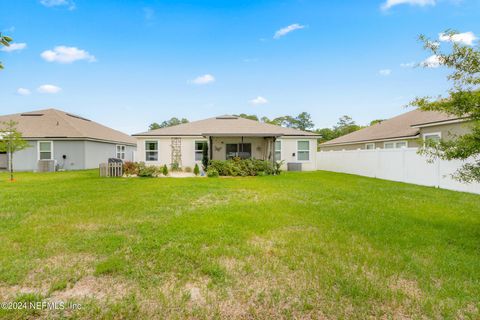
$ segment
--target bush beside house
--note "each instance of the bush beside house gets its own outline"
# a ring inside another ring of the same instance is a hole
[[[266,160],[233,158],[229,160],[224,161],[218,160],[211,160],[207,172],[207,176],[215,176],[215,170],[219,176],[252,176],[271,175],[275,175],[280,173],[280,169],[278,165]]]
[[[232,158],[232,159],[224,161],[220,160],[214,160],[210,161],[206,173],[207,177],[230,176],[253,176],[276,175],[280,173],[280,169],[281,163],[274,163],[265,160]],[[165,176],[169,176],[169,170],[166,164],[160,167],[151,165],[149,166],[142,162],[125,162],[123,166],[124,175],[128,177],[134,176],[143,177],[157,177],[161,175]],[[196,176],[200,175],[200,169],[198,163],[193,170],[193,172]],[[192,172],[192,168],[185,168],[184,170],[187,174]],[[174,172],[181,171],[181,169],[179,168],[171,171]]]

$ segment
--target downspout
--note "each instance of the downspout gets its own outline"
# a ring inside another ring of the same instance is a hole
[[[213,160],[213,144],[212,140],[213,141],[211,136],[209,136],[209,160]]]
[[[274,166],[275,162],[275,147],[276,137],[273,137],[272,140],[271,155],[272,163]]]
[[[241,152],[243,156],[244,146],[244,138],[245,137],[241,136]]]

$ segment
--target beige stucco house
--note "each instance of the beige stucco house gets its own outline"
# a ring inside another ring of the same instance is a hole
[[[316,170],[317,135],[313,133],[259,122],[234,116],[226,115],[154,130],[133,135],[137,140],[137,151],[136,160],[152,165],[170,165],[177,162],[181,167],[193,167],[202,162],[204,144],[208,149],[207,155],[209,159],[218,160],[225,160],[233,157],[252,158],[273,161],[284,161],[284,170],[289,163],[301,164],[302,170],[307,171]]]
[[[465,134],[469,131],[468,122],[465,118],[451,116],[440,112],[413,110],[371,126],[326,142],[320,145],[320,150],[325,151],[384,149],[407,148],[412,148],[419,147],[423,139],[442,139],[446,140],[450,139],[455,135]]]

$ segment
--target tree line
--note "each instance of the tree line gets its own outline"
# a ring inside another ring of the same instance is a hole
[[[235,115],[235,116],[247,119],[280,126],[318,133],[321,137],[317,140],[322,143],[364,128],[365,126],[358,125],[350,116],[346,115],[340,117],[337,123],[331,128],[320,128],[314,129],[315,125],[311,118],[310,114],[306,112],[302,112],[296,116],[287,115],[274,118],[271,119],[265,116],[259,117],[254,114],[247,114],[243,113]],[[151,130],[168,127],[189,122],[189,120],[185,118],[179,119],[175,117],[164,121],[159,124],[155,122],[149,125],[149,130]],[[374,120],[368,125],[374,125],[384,120]]]

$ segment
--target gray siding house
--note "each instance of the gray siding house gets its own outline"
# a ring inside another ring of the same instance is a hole
[[[450,140],[456,135],[462,135],[470,132],[469,123],[466,118],[452,116],[444,113],[433,111],[423,111],[416,109],[376,124],[337,138],[320,144],[320,151],[362,150],[385,149],[410,148],[417,148],[424,144],[422,140],[428,139],[441,140]]]
[[[18,123],[17,128],[29,143],[30,147],[14,154],[14,171],[38,171],[40,160],[53,160],[58,170],[76,170],[97,168],[100,163],[105,162],[110,158],[119,158],[125,161],[133,161],[136,148],[136,140],[128,135],[112,129],[90,120],[79,116],[54,109],[46,109],[37,111],[0,116],[0,128],[2,123],[12,120]],[[5,152],[0,154],[0,170],[6,170],[8,166],[8,156]]]

